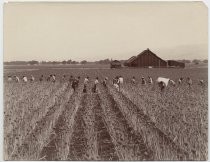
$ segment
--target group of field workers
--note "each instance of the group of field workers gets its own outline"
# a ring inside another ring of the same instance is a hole
[[[169,84],[173,86],[176,86],[176,82],[173,80],[169,78],[159,77],[158,77],[156,81],[161,91],[163,91]],[[121,76],[115,76],[117,77],[113,78],[113,84],[115,88],[119,91],[120,91],[120,88],[123,84],[123,77]],[[152,77],[148,76],[148,79],[146,79],[143,77],[141,77],[141,84],[144,85],[148,84],[149,85],[153,85],[154,82],[153,81]],[[189,77],[188,76],[185,80],[185,81],[190,88],[192,84],[193,84],[192,79]],[[132,85],[137,83],[135,76],[133,76],[131,80]],[[182,77],[178,79],[178,83],[179,85],[183,83],[184,82],[184,78]],[[202,85],[204,85],[204,81],[203,80],[199,80],[199,84]]]
[[[161,91],[163,91],[169,84],[173,86],[176,86],[176,82],[173,80],[169,78],[159,77],[158,77],[156,81],[157,82],[159,86]],[[141,79],[141,83],[142,85],[146,85],[147,83],[151,85],[152,83],[153,85],[153,79],[149,76],[148,75],[148,80],[146,80],[143,76]],[[191,78],[189,77],[187,77],[186,80],[185,80],[188,86],[191,87],[192,83],[193,83]],[[179,85],[183,83],[184,82],[184,78],[182,77],[178,79],[178,83]],[[199,84],[202,85],[204,85],[204,81],[203,80],[199,80]],[[132,83],[135,84],[136,82],[135,77],[132,78]]]
[[[167,78],[162,77],[158,77],[156,81],[162,92],[169,84],[173,86],[176,86],[176,82],[174,80]],[[61,79],[58,79],[62,82],[63,80],[64,82],[68,80],[73,90],[75,91],[79,85],[80,77],[81,76],[75,77],[71,76],[70,75],[69,80],[66,75],[63,75]],[[22,76],[20,79],[18,76],[14,75],[15,76],[8,76],[8,82],[13,82],[11,81],[17,82],[17,83],[22,81],[22,82],[26,83],[27,82],[34,82],[35,80],[35,78],[32,74],[28,79],[26,76]],[[124,82],[124,80],[122,76],[117,76],[113,78],[112,83],[115,88],[119,91],[120,91],[122,86]],[[149,85],[153,85],[154,83],[153,78],[150,76],[146,77],[148,78],[141,77],[140,84],[144,85],[148,84]],[[179,85],[183,83],[184,81],[190,88],[193,83],[191,78],[189,77],[185,78],[185,79],[182,77],[178,79],[178,83]],[[83,85],[84,83],[83,92],[86,93],[87,93],[87,88],[90,82],[89,79],[90,79],[89,76],[85,77],[84,80]],[[97,86],[99,83],[99,79],[97,76],[94,80],[92,89],[92,92],[96,93],[97,91]],[[56,75],[54,74],[50,74],[50,75],[46,77],[46,81],[55,83],[56,81]],[[107,87],[108,77],[104,77],[102,81],[101,82],[104,87]],[[137,82],[135,77],[134,75],[131,79],[131,83],[133,84],[137,84]],[[45,80],[44,75],[42,75],[37,79],[41,82]],[[202,85],[204,85],[204,81],[203,80],[199,80],[199,84]]]
[[[15,76],[8,76],[8,82],[10,82],[14,81],[18,83],[19,82],[22,80],[22,82],[26,82],[25,83],[29,81],[32,82],[35,80],[34,76],[30,75],[32,76],[28,79],[26,76],[22,76],[22,78],[17,77],[19,76],[13,75]]]

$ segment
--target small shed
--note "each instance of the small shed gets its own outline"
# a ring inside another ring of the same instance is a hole
[[[121,62],[117,60],[113,60],[115,61],[111,61],[110,66],[112,68],[121,68]]]
[[[184,68],[185,67],[185,63],[180,62],[173,60],[168,60],[168,67],[173,67]]]

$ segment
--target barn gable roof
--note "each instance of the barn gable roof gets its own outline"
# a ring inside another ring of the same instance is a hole
[[[140,53],[136,58],[137,58],[142,55],[148,52],[150,52],[150,54],[151,54],[157,58],[165,62],[167,62],[159,57],[148,48],[148,49],[145,50]]]

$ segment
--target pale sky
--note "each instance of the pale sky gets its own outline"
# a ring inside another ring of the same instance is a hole
[[[84,60],[92,61],[109,58],[110,59],[127,59],[132,56],[137,55],[144,49],[149,48],[160,57],[164,59],[208,59],[208,8],[201,2],[128,2],[84,3],[75,3],[71,2],[67,3],[51,3],[47,2],[37,3],[10,3],[4,4],[4,61],[25,60],[46,60],[50,61],[55,60],[66,60],[70,59],[79,61]]]

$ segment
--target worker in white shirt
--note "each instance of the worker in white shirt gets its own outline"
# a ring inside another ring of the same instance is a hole
[[[8,76],[8,80],[7,78],[8,82],[11,82],[12,81],[12,77],[10,76]]]
[[[96,93],[97,91],[97,86],[99,83],[98,77],[96,77],[96,80],[94,82],[93,93]]]
[[[84,83],[83,93],[87,93],[87,86],[89,81],[89,77],[87,76],[86,78],[85,76]]]
[[[18,76],[13,76],[15,77],[15,81],[17,82],[21,81],[20,80]]]
[[[22,79],[25,84],[27,81],[27,77],[25,76],[24,75]]]
[[[161,90],[162,91],[166,88],[170,79],[168,78],[158,77],[157,81],[159,86]]]
[[[148,78],[148,84],[153,84],[153,80],[149,75]]]
[[[124,81],[122,76],[119,76],[118,80],[119,90],[120,91],[122,87],[123,83],[123,81]]]
[[[55,83],[56,79],[56,75],[54,75],[56,74],[52,75],[52,82]]]
[[[119,82],[119,84],[121,84],[122,86],[123,82],[123,77],[121,76],[119,76],[119,80],[118,78]]]

